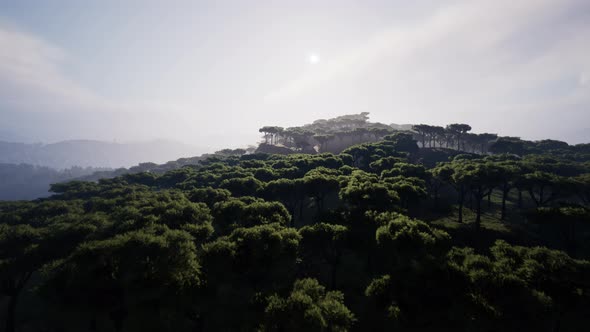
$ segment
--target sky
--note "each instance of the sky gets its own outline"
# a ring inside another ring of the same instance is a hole
[[[293,126],[344,114],[370,112],[371,120],[384,123],[470,124],[475,132],[489,132],[532,139],[554,138],[574,143],[590,142],[590,0],[483,0],[409,1],[395,0],[273,1],[87,0],[0,0],[0,141],[49,142],[71,139],[96,139],[110,141],[175,140],[194,145],[219,148],[244,146],[259,139],[258,128],[267,125]]]

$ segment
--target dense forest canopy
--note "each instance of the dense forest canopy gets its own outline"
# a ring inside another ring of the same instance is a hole
[[[4,331],[382,331],[582,331],[588,328],[590,301],[590,144],[573,146],[552,139],[534,142],[487,133],[473,134],[468,124],[452,124],[442,127],[421,124],[406,128],[369,122],[367,112],[290,128],[266,126],[259,129],[264,138],[258,149],[226,149],[207,156],[183,159],[162,165],[148,163],[116,173],[100,173],[91,179],[53,184],[51,197],[35,201],[0,202],[0,270]]]

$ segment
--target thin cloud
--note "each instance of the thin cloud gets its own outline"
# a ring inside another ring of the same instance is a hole
[[[560,36],[566,41],[547,40],[556,45],[547,54],[529,55],[531,60],[523,64],[516,56],[509,45],[520,42],[514,38],[535,38],[535,35],[517,35],[543,23],[552,23],[566,13],[579,7],[589,8],[583,1],[532,0],[518,1],[501,0],[497,1],[467,1],[441,8],[425,19],[408,23],[402,26],[394,26],[369,38],[364,45],[355,48],[330,63],[317,67],[265,95],[266,103],[277,103],[306,95],[342,79],[352,79],[364,73],[369,67],[380,66],[393,73],[392,80],[429,70],[424,76],[431,76],[435,82],[439,80],[432,74],[449,75],[444,78],[456,85],[466,82],[452,82],[461,78],[471,85],[485,81],[490,84],[506,86],[505,76],[515,83],[526,86],[535,80],[539,82],[558,78],[580,65],[580,61],[588,52],[583,39],[588,40],[588,28],[576,26],[575,36]]]
[[[9,103],[16,108],[31,108],[31,106],[47,105],[52,104],[62,106],[68,105],[75,106],[97,106],[104,103],[100,98],[68,77],[62,72],[62,68],[70,59],[64,50],[36,36],[5,25],[0,25],[0,83],[3,88],[2,98],[4,103]]]

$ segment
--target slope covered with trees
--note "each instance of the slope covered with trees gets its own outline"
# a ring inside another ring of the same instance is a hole
[[[98,172],[106,172],[106,170],[98,168],[91,168],[73,167],[66,169],[58,170],[47,167],[28,165],[30,164],[6,164],[0,163],[0,201],[5,200],[30,200],[42,197],[50,196],[50,185],[61,182],[92,175]]]
[[[53,184],[54,196],[32,202],[0,202],[0,273],[3,304],[1,316],[5,331],[385,331],[581,331],[587,329],[590,300],[590,151],[587,145],[571,146],[554,141],[530,142],[512,138],[481,137],[475,144],[466,125],[448,125],[442,139],[424,127],[405,132],[383,127],[383,134],[371,137],[365,133],[360,144],[343,145],[338,153],[321,153],[337,146],[332,139],[321,143],[315,135],[334,135],[342,130],[316,123],[286,132],[265,127],[266,145],[279,145],[298,153],[308,148],[291,133],[307,130],[314,152],[283,155],[228,150],[184,166],[160,172],[133,172],[108,179]],[[343,117],[345,122],[367,123],[365,118]]]

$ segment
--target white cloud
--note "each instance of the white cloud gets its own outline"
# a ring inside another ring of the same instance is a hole
[[[99,112],[103,111],[118,112],[160,112],[164,110],[168,112],[180,112],[185,111],[184,107],[170,103],[122,100],[114,100],[101,96],[91,89],[87,88],[67,75],[64,70],[72,65],[76,59],[71,58],[65,50],[39,37],[4,24],[0,24],[0,95],[3,105],[9,105],[12,111],[52,111]]]
[[[91,106],[95,107],[102,106],[105,102],[91,91],[83,87],[65,75],[62,71],[62,66],[67,64],[70,59],[64,50],[36,36],[5,25],[0,25],[0,83],[4,89],[0,94],[4,103],[8,103],[15,108],[27,108],[52,105],[61,106]],[[52,110],[51,106],[43,109]]]

